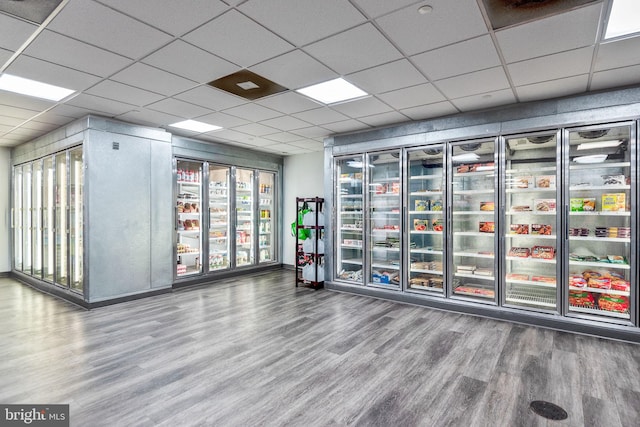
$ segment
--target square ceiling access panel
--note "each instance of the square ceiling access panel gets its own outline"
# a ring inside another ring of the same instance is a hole
[[[253,100],[285,91],[288,89],[274,82],[248,70],[241,70],[208,83],[209,85],[249,100]]]
[[[495,30],[539,19],[543,17],[556,14],[589,4],[598,2],[601,0],[483,0],[485,8],[493,29]]]
[[[0,11],[4,12],[17,17],[39,24],[43,23],[46,18],[55,10],[62,1],[63,0],[8,0],[6,1],[0,1]]]

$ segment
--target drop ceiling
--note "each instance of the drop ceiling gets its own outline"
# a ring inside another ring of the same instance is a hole
[[[602,38],[611,0],[574,2],[569,10],[538,13],[531,20],[494,30],[483,0],[268,0],[157,0],[150,2],[123,0],[64,0],[42,25],[0,11],[0,71],[72,89],[76,95],[56,103],[0,91],[0,146],[11,147],[33,139],[85,115],[96,114],[146,126],[167,128],[173,133],[283,155],[321,152],[325,136],[488,108],[624,86],[640,84],[640,36],[604,42]],[[288,90],[251,101],[210,86],[209,82],[246,69],[278,84]],[[324,106],[298,93],[294,90],[341,76],[371,95],[357,101]],[[220,130],[201,134],[170,128],[169,124],[189,119],[224,127]],[[423,5],[432,5],[431,13],[417,13]]]

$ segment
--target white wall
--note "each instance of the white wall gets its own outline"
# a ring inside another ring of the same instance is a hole
[[[295,221],[296,213],[296,197],[324,197],[324,152],[316,152],[308,154],[289,156],[284,158],[283,175],[283,230],[282,234],[283,254],[283,264],[292,266],[295,265],[295,237],[292,236],[290,227],[291,223]]]
[[[10,166],[10,157],[11,153],[9,148],[0,147],[0,273],[9,272],[11,268],[10,247],[10,194],[11,171]]]

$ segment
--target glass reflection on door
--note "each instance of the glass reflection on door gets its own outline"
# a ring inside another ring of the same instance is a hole
[[[369,178],[368,237],[370,269],[368,283],[380,286],[398,288],[400,284],[401,212],[400,170],[399,152],[395,152],[372,154],[368,154]]]
[[[42,202],[43,222],[43,231],[42,235],[43,243],[43,278],[48,281],[54,281],[55,257],[55,190],[54,186],[55,178],[55,170],[53,157],[46,157],[43,162],[43,198]]]
[[[22,215],[23,217],[22,222],[23,234],[22,232],[23,262],[23,266],[22,271],[27,274],[31,274],[32,258],[32,203],[31,192],[32,188],[31,175],[31,164],[25,164],[23,167],[23,181],[22,198],[23,206]]]
[[[270,172],[259,171],[259,210],[260,214],[259,219],[259,262],[270,262],[275,260],[275,244],[274,235],[275,237],[274,222],[275,218],[274,214],[275,180],[275,174]]]
[[[14,169],[14,194],[13,217],[13,224],[14,264],[14,268],[20,272],[23,268],[23,196],[23,177],[22,166],[16,166]]]
[[[229,189],[230,175],[230,168],[225,166],[209,165],[209,271],[216,271],[229,268],[230,264],[230,241],[229,234],[230,226],[229,221],[230,193]]]
[[[63,286],[68,287],[68,265],[67,261],[68,241],[68,229],[67,210],[68,204],[67,189],[67,168],[66,153],[60,153],[55,156],[55,168],[56,172],[55,189],[55,283]]]
[[[69,242],[70,246],[69,259],[70,285],[73,290],[81,291],[83,286],[83,184],[83,152],[82,148],[76,148],[69,152],[70,191],[69,210]]]
[[[253,233],[255,221],[254,192],[254,174],[253,170],[239,169],[236,169],[236,255],[235,264],[239,267],[254,264],[255,249],[254,244],[254,237]]]
[[[42,161],[37,161],[33,163],[32,172],[32,187],[33,209],[32,222],[33,227],[32,237],[33,257],[32,270],[35,277],[42,277],[42,204],[43,200],[42,195],[42,182],[43,175],[42,172]]]

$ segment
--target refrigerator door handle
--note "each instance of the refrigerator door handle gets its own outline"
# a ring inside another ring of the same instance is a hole
[[[10,220],[11,222],[11,228],[15,228],[15,208],[11,208]]]
[[[569,206],[565,205],[565,213],[564,217],[565,231],[565,240],[568,241],[569,239]]]

